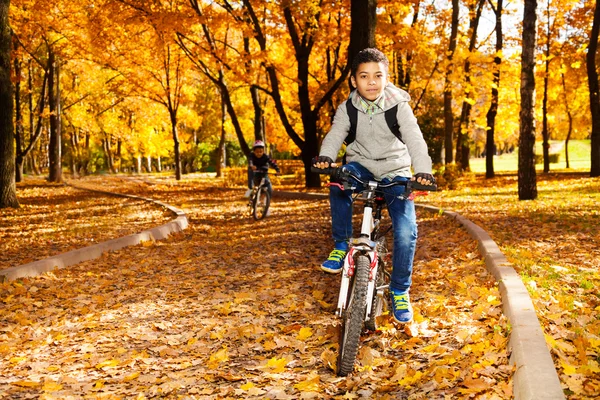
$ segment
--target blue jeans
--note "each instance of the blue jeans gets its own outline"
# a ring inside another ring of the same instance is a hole
[[[393,250],[393,267],[390,288],[396,291],[406,291],[410,288],[412,281],[413,262],[418,234],[415,209],[413,201],[397,198],[406,190],[403,185],[382,189],[392,223],[394,243]],[[343,190],[335,186],[330,186],[330,202],[332,225],[332,235],[337,248],[343,248],[352,236],[352,190]],[[357,162],[351,162],[344,167],[364,180],[374,180],[373,174]],[[353,181],[357,188],[354,192],[359,192],[364,189],[361,185]],[[395,177],[393,181],[409,179],[402,177]],[[391,181],[386,178],[382,182],[387,183]]]

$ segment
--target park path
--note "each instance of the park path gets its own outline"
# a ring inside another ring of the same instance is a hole
[[[365,335],[354,375],[341,379],[334,374],[337,327],[333,315],[339,277],[320,272],[318,264],[330,249],[328,201],[274,199],[270,218],[256,222],[248,217],[241,189],[217,189],[201,184],[148,184],[116,181],[102,184],[104,189],[132,193],[166,202],[187,212],[190,227],[164,241],[131,247],[46,275],[0,285],[0,398],[191,398],[195,399],[402,398],[511,398],[512,367],[508,365],[506,343],[510,328],[502,314],[497,284],[486,272],[475,242],[454,220],[419,210],[420,234],[412,295],[416,311],[415,323],[399,329],[385,315],[382,331]]]

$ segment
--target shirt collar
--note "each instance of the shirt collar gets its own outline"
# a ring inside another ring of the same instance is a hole
[[[379,110],[383,111],[385,103],[385,97],[383,92],[378,98],[373,101],[368,100],[363,97],[358,95],[362,109],[365,113],[371,115],[375,113],[375,112]]]

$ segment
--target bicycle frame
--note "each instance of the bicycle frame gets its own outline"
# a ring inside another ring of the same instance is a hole
[[[367,189],[361,192],[358,196],[364,196],[366,201],[363,210],[363,216],[360,235],[359,237],[350,239],[350,249],[344,260],[336,316],[341,317],[347,306],[346,302],[351,279],[354,274],[354,259],[357,252],[362,253],[367,255],[371,261],[367,293],[367,306],[364,320],[367,321],[371,313],[373,302],[373,296],[376,289],[375,284],[375,279],[379,265],[379,257],[376,249],[377,245],[372,239],[371,235],[375,227],[379,224],[379,220],[375,220],[373,216],[374,207],[382,207],[374,203],[375,195],[375,191],[379,184],[375,181],[369,181]]]

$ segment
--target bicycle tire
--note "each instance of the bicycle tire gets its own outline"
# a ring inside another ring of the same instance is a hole
[[[260,186],[257,191],[255,197],[253,200],[253,216],[255,220],[259,220],[263,219],[266,215],[270,205],[270,200],[271,200],[269,192],[265,186]]]
[[[359,348],[360,338],[363,330],[367,303],[367,288],[369,276],[370,261],[367,255],[359,254],[355,261],[355,271],[350,283],[350,288],[348,295],[347,307],[342,316],[342,323],[340,335],[338,354],[337,372],[338,376],[345,376],[353,371],[357,353]]]
[[[371,331],[376,331],[379,326],[377,322],[377,317],[383,314],[383,312],[387,303],[385,298],[377,294],[377,287],[380,287],[390,282],[386,282],[385,269],[385,258],[387,253],[387,249],[385,237],[381,237],[377,242],[377,251],[379,258],[379,263],[375,280],[375,290],[373,294],[371,313],[365,323],[365,328]]]

